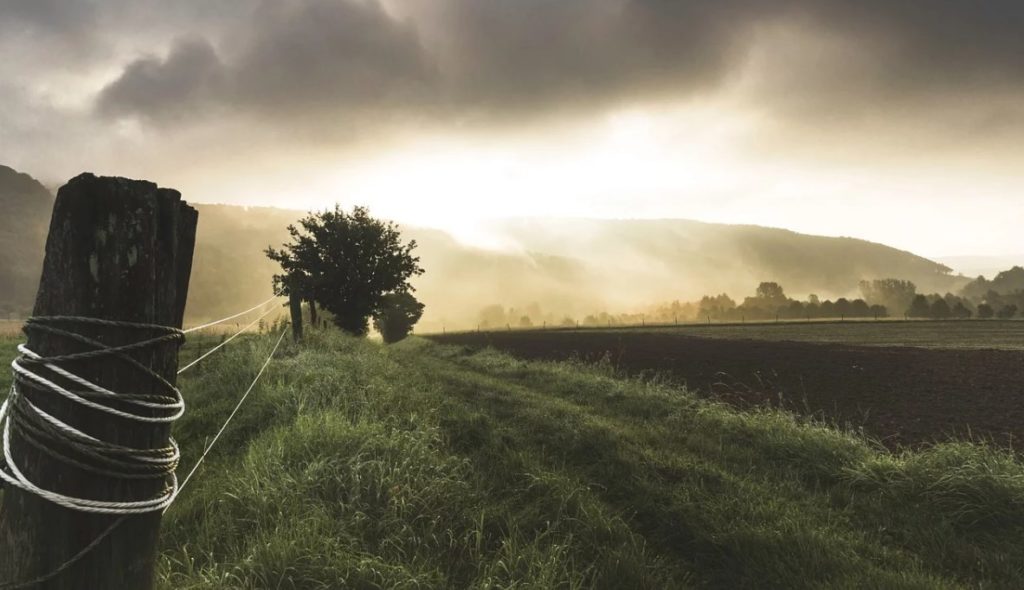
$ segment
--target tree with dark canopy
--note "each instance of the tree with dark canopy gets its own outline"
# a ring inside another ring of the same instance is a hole
[[[389,344],[404,340],[423,314],[424,306],[410,292],[399,292],[385,295],[377,312],[374,316],[374,326],[381,335],[385,343]]]
[[[971,318],[973,314],[972,314],[971,310],[966,307],[963,301],[956,301],[951,310],[951,316],[958,319],[967,319]]]
[[[761,282],[756,290],[755,297],[760,300],[776,303],[784,303],[787,299],[782,286],[775,282]]]
[[[356,207],[348,214],[337,205],[334,210],[309,215],[298,222],[301,228],[291,224],[288,229],[293,241],[280,249],[268,248],[265,255],[281,264],[283,273],[273,277],[276,294],[288,294],[294,288],[301,288],[303,297],[315,301],[332,314],[334,323],[340,328],[354,335],[365,336],[369,327],[369,319],[380,311],[387,295],[406,293],[414,290],[409,283],[410,278],[423,273],[418,257],[411,255],[416,246],[415,240],[403,245],[397,225],[372,218],[366,208]]]
[[[930,308],[930,316],[934,319],[948,319],[951,315],[951,309],[948,303],[943,299],[939,298],[933,302]]]
[[[1011,319],[1017,315],[1018,310],[1017,306],[1013,304],[1009,304],[1001,308],[998,313],[998,317],[1001,319]]]
[[[910,307],[907,311],[907,315],[912,318],[924,318],[931,317],[931,307],[926,296],[920,294],[915,296]]]

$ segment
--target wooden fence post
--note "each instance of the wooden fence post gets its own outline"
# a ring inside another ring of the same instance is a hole
[[[302,300],[296,290],[292,289],[289,296],[289,303],[292,327],[293,336],[294,342],[299,342],[303,337],[302,304]]]
[[[177,191],[160,188],[149,182],[81,174],[58,190],[46,245],[45,260],[33,316],[74,316],[181,327],[194,251],[197,212],[182,201]],[[52,573],[109,529],[120,516],[73,511],[9,485],[5,490],[0,517],[0,581],[21,582]],[[78,561],[53,578],[31,587],[49,589],[94,588],[152,588],[161,511],[128,516]],[[125,480],[95,474],[54,459],[12,432],[11,453],[27,479],[44,489],[83,498],[114,501],[137,501],[157,496],[165,485],[157,479]],[[26,399],[67,424],[108,441],[136,448],[162,448],[168,445],[171,425],[138,423],[84,407],[59,396],[24,388]],[[116,357],[105,356],[66,364],[76,374],[116,393],[145,394],[164,393],[153,380]],[[133,352],[129,355],[174,385],[178,366],[178,341]],[[69,323],[68,330],[114,347],[153,337],[147,330]],[[65,337],[27,328],[29,349],[47,358],[91,349]]]
[[[318,312],[316,302],[312,299],[308,299],[308,305],[310,313],[310,324],[314,329],[319,328],[318,316]]]

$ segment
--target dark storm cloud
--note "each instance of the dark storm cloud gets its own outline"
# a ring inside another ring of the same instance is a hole
[[[292,3],[265,3],[249,17],[243,29],[227,37],[238,46],[230,62],[222,60],[209,42],[199,39],[177,42],[165,58],[146,56],[129,64],[118,79],[107,86],[99,96],[98,107],[107,116],[131,115],[158,121],[183,112],[202,112],[203,107],[225,107],[264,114],[317,117],[333,114],[343,116],[391,108],[402,109],[425,104],[438,86],[438,78],[412,27],[391,18],[377,2],[314,0]]]
[[[139,59],[129,65],[117,82],[105,88],[98,99],[98,105],[101,111],[107,114],[129,112],[153,119],[175,119],[200,105],[220,99],[224,86],[224,68],[212,46],[205,38],[178,39],[165,59],[149,57]]]
[[[523,0],[511,3],[500,0],[444,0],[434,3],[439,34],[452,64],[451,81],[460,97],[472,104],[495,108],[529,108],[566,102],[600,103],[616,97],[640,95],[663,87],[682,92],[714,85],[723,77],[737,50],[736,33],[744,29],[749,19],[730,19],[729,0],[714,4],[705,2],[624,2],[617,0]]]
[[[430,61],[412,26],[392,19],[376,2],[347,2],[315,0],[289,5],[277,3],[266,4],[255,14],[245,52],[231,67],[236,100],[271,109],[315,109],[342,110],[357,107],[377,107],[398,103],[405,104],[426,100],[436,82]]]
[[[468,113],[490,119],[517,118],[566,109],[585,110],[626,101],[678,97],[714,91],[734,79],[758,44],[778,41],[765,31],[782,31],[796,39],[786,50],[770,54],[758,76],[765,104],[808,117],[823,111],[833,118],[889,100],[929,106],[948,97],[979,109],[992,93],[1019,94],[1024,76],[1024,3],[1018,1],[904,0],[556,0],[419,0],[394,4],[391,14],[376,0],[302,0],[266,3],[209,44],[195,39],[176,43],[163,58],[145,57],[134,61],[99,95],[102,114],[160,120],[173,113],[214,107],[246,113],[276,113],[286,119],[297,115],[329,125],[374,112],[415,118]],[[803,41],[812,38],[841,40],[843,50],[817,56],[814,45]]]

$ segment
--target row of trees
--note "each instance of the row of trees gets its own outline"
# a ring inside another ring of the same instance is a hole
[[[817,295],[811,295],[803,301],[790,298],[786,295],[782,286],[774,282],[762,282],[757,288],[754,295],[746,298],[739,304],[726,294],[703,297],[698,306],[698,317],[726,321],[779,319],[847,318],[883,318],[889,316],[888,307],[878,304],[871,304],[863,299],[850,300],[845,298],[821,301]]]
[[[309,215],[287,229],[293,241],[279,249],[268,247],[265,252],[268,257],[280,264],[283,273],[273,276],[274,294],[289,296],[294,293],[309,304],[312,318],[316,323],[317,305],[328,311],[335,326],[353,335],[362,336],[368,334],[370,319],[387,343],[405,338],[422,315],[424,307],[413,295],[410,279],[423,273],[418,257],[413,256],[416,242],[403,243],[397,225],[373,218],[365,208],[357,207],[349,214],[336,205],[335,210]]]
[[[891,278],[860,282],[861,298],[850,299],[822,300],[814,294],[799,300],[788,297],[780,284],[773,282],[761,282],[752,295],[738,302],[727,294],[709,295],[692,302],[677,301],[652,307],[640,313],[591,313],[579,320],[542,312],[539,305],[535,303],[522,308],[505,308],[500,305],[491,305],[480,311],[479,326],[485,329],[542,326],[596,326],[633,325],[702,320],[729,321],[759,321],[781,319],[875,318],[900,317],[941,319],[993,318],[1008,319],[1018,317],[1024,306],[1024,290],[1003,294],[990,290],[979,300],[951,294],[919,294],[914,282]]]
[[[915,318],[946,319],[968,319],[975,316],[981,319],[990,319],[994,317],[1002,319],[1011,319],[1017,316],[1019,312],[1018,306],[1012,303],[996,306],[984,302],[973,308],[968,300],[948,294],[944,296],[932,295],[933,296],[917,295],[907,313],[908,317]]]

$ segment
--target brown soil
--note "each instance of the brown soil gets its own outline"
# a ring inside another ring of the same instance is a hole
[[[489,345],[527,359],[564,360],[574,358],[594,361],[607,356],[616,367],[632,375],[654,372],[665,375],[697,392],[740,407],[772,406],[821,417],[831,423],[857,427],[891,447],[965,438],[990,440],[1001,446],[1013,446],[1024,434],[1024,351],[931,349],[698,338],[674,333],[615,331],[524,331],[520,332],[468,333],[432,337],[439,342],[476,347]]]

